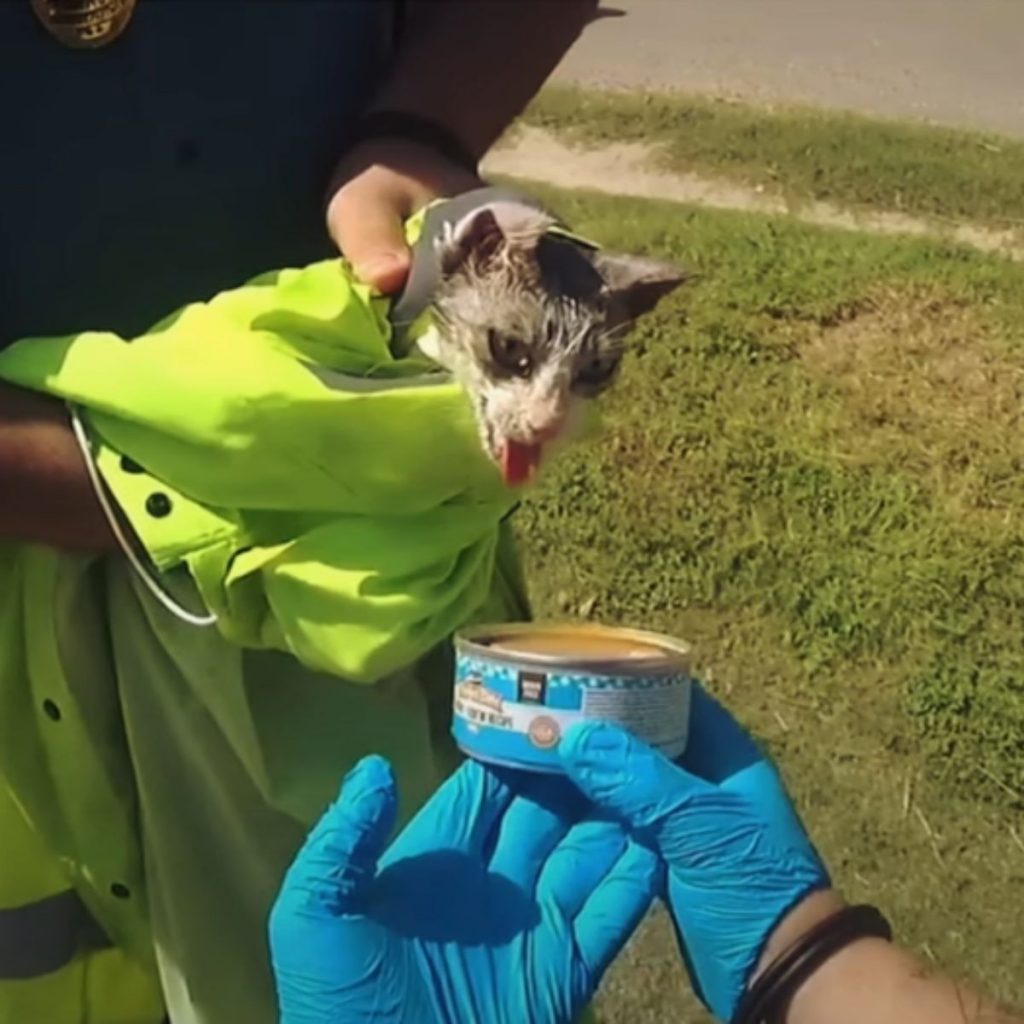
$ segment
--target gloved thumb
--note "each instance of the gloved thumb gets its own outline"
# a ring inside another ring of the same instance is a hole
[[[568,775],[598,809],[618,819],[630,830],[657,829],[668,821],[691,797],[710,788],[708,784],[677,766],[657,751],[618,726],[602,722],[584,722],[568,730],[559,747],[560,756]]]
[[[287,874],[271,919],[271,931],[288,914],[323,918],[358,912],[361,897],[375,878],[378,860],[384,851],[395,820],[397,805],[397,791],[390,764],[380,756],[369,756],[360,761],[344,780],[339,797],[327,810],[310,834]]]

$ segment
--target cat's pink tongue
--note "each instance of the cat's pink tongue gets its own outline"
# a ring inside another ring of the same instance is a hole
[[[506,485],[513,487],[518,487],[528,482],[533,475],[540,461],[542,449],[542,444],[525,444],[510,440],[506,440],[501,455],[501,469]]]

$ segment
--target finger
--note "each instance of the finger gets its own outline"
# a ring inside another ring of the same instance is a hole
[[[560,745],[560,755],[569,776],[598,809],[624,822],[630,830],[653,828],[661,824],[695,795],[710,790],[708,784],[675,765],[658,752],[618,726],[602,722],[586,722],[569,728]]]
[[[618,859],[595,888],[575,918],[574,931],[577,947],[595,988],[609,966],[641,922],[662,884],[662,865],[654,852],[630,840]]]
[[[688,771],[718,786],[723,791],[746,799],[759,809],[761,819],[786,824],[788,828],[803,833],[803,827],[792,805],[785,786],[775,766],[750,736],[721,705],[698,684],[693,689],[690,734],[687,749],[679,761]]]
[[[397,805],[397,792],[390,766],[382,757],[371,756],[360,761],[345,778],[338,798],[328,809],[314,828],[287,873],[272,923],[283,919],[277,912],[279,908],[306,916],[335,917],[355,910],[361,894],[374,878],[378,862],[393,827]]]
[[[407,197],[393,189],[369,185],[363,188],[337,194],[328,209],[328,228],[342,253],[350,261],[358,278],[384,294],[393,294],[403,286],[409,270],[410,256],[404,233],[403,220],[412,213]]]
[[[440,788],[403,831],[381,862],[381,867],[418,852],[440,848],[462,852],[479,858],[490,845],[499,822],[513,800],[514,792],[508,780],[476,761],[467,760]]]
[[[585,805],[578,791],[562,777],[548,775],[532,775],[522,779],[515,797],[500,822],[489,864],[490,871],[504,877],[522,889],[532,893],[546,860],[583,813]]]
[[[770,824],[773,831],[792,837],[802,836],[810,846],[804,826],[793,805],[785,785],[774,764],[766,760],[762,760],[728,778],[721,786],[722,792],[734,795],[756,809],[761,820]]]
[[[537,885],[537,898],[546,905],[555,905],[566,920],[574,919],[587,900],[625,851],[629,839],[618,822],[586,820],[573,826],[549,856],[541,871]]]
[[[725,708],[706,692],[702,686],[695,684],[691,692],[690,725],[686,749],[679,762],[689,772],[709,782],[718,784],[764,759],[764,754],[750,736]]]

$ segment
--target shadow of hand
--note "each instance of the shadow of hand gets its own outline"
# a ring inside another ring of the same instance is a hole
[[[456,943],[460,945],[495,947],[506,945],[538,925],[541,920],[540,908],[533,896],[505,877],[492,871],[478,858],[459,851],[440,849],[414,855],[391,864],[378,875],[370,904],[365,910],[365,915],[387,929],[405,938],[429,943]]]

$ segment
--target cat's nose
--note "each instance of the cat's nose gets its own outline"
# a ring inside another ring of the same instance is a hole
[[[553,393],[527,403],[521,420],[524,436],[520,440],[533,444],[543,444],[559,437],[565,429],[571,405],[564,394]]]
[[[567,415],[563,412],[556,416],[547,418],[539,422],[531,422],[530,426],[531,442],[541,444],[554,440],[562,433],[566,422]]]
[[[523,433],[522,440],[529,444],[545,444],[559,436],[565,428],[566,415],[561,413],[557,416],[547,416],[543,418],[539,417],[529,420]]]

